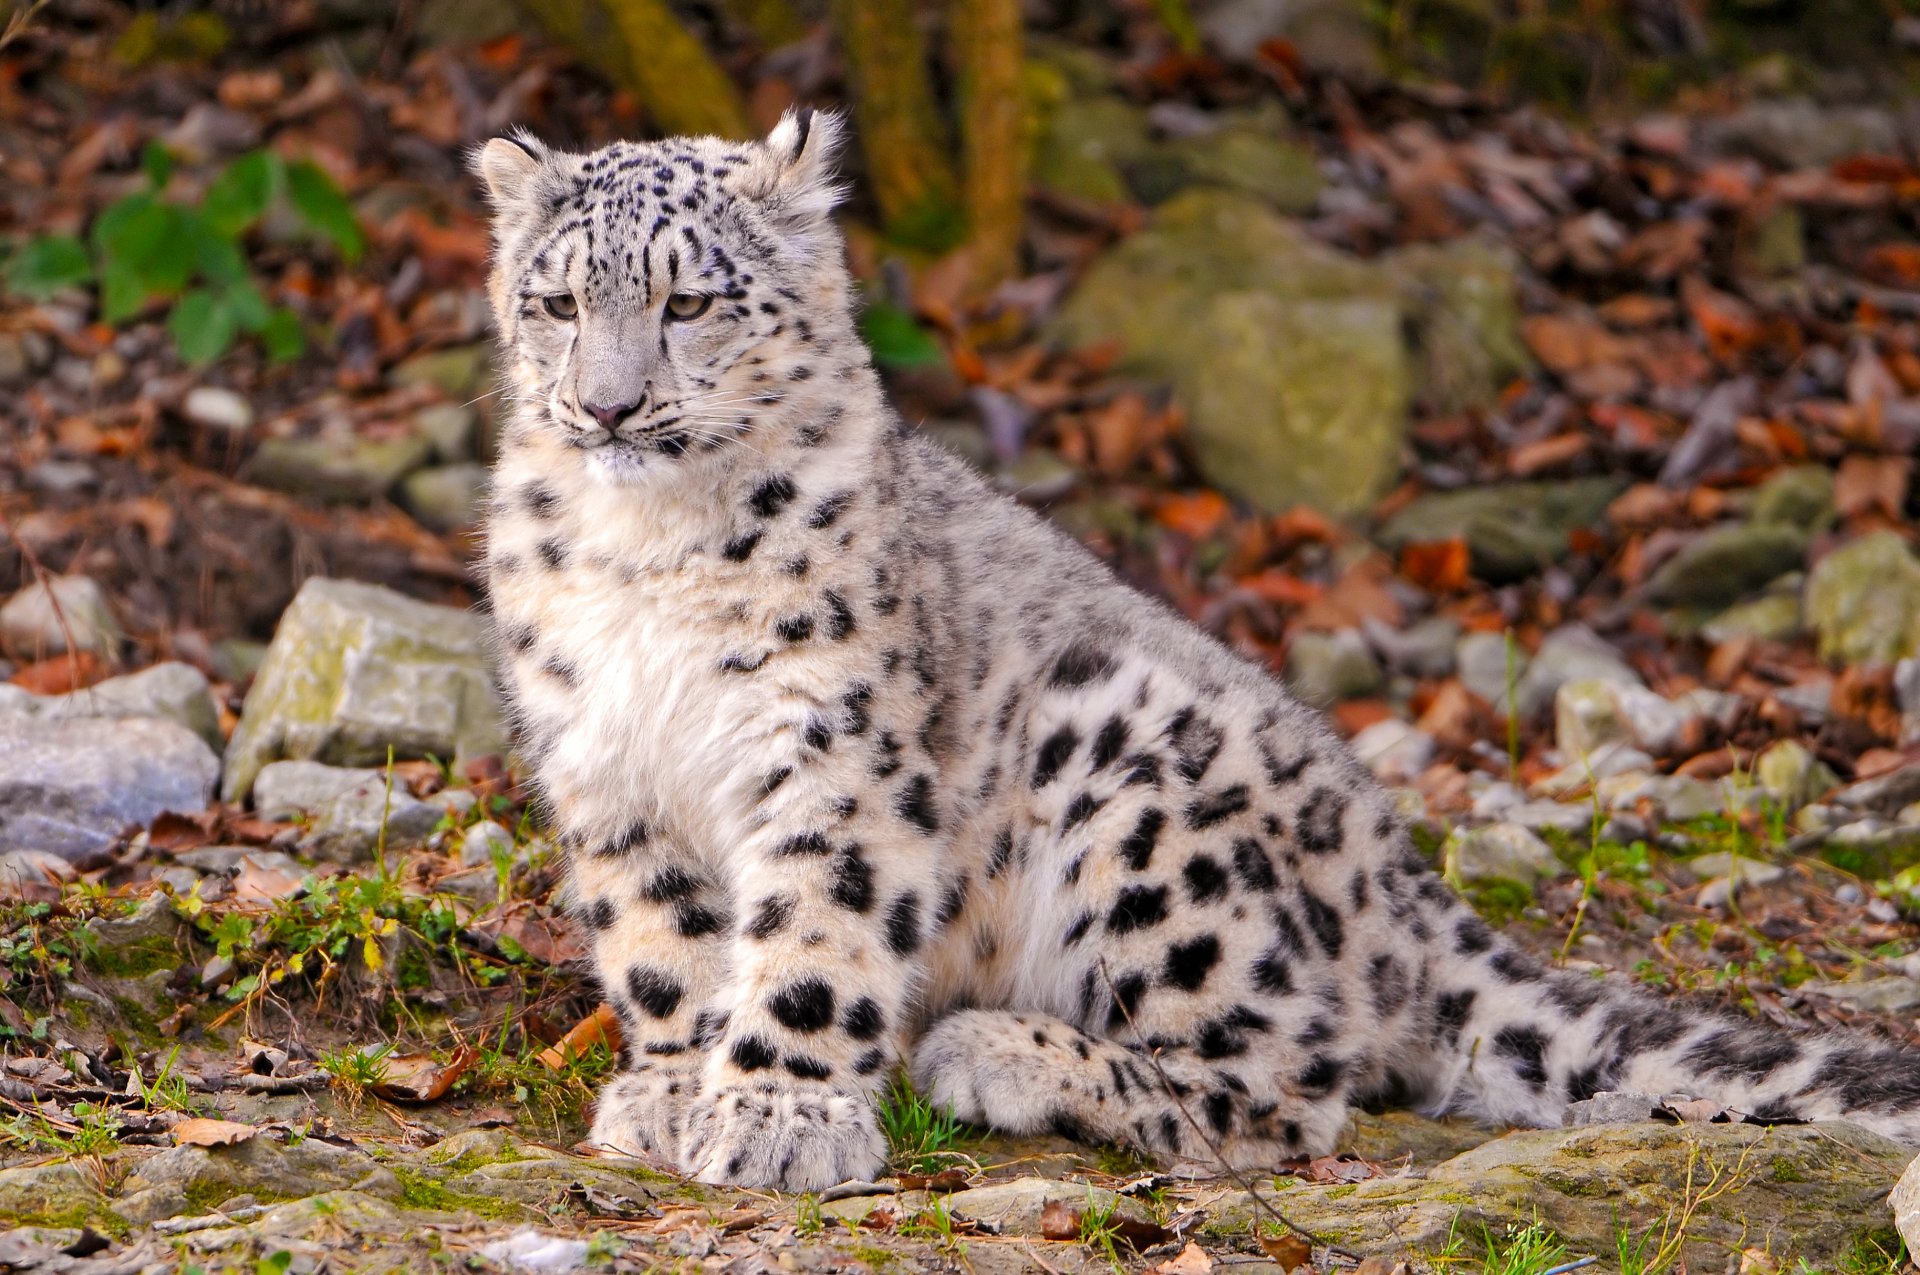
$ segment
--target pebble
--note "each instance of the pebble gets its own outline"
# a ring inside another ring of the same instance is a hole
[[[197,386],[186,393],[182,403],[182,415],[191,422],[204,427],[238,434],[247,431],[255,422],[255,413],[249,401],[233,390],[215,386]]]
[[[1610,646],[1582,626],[1569,625],[1548,635],[1520,679],[1516,691],[1519,713],[1525,718],[1533,718],[1543,713],[1553,704],[1560,687],[1570,682],[1590,680],[1625,686],[1639,686],[1642,680]]]
[[[1344,629],[1334,633],[1303,632],[1294,637],[1288,648],[1286,675],[1289,684],[1302,701],[1315,706],[1325,706],[1340,700],[1365,696],[1378,689],[1383,682],[1383,674],[1366,641],[1357,629]]]
[[[1353,737],[1351,746],[1359,759],[1384,781],[1390,783],[1411,780],[1427,768],[1434,756],[1435,742],[1430,736],[1398,718],[1386,718],[1365,728]]]
[[[13,595],[0,609],[0,646],[21,659],[36,660],[68,652],[70,641],[76,649],[116,657],[124,634],[103,590],[89,576],[67,575],[34,582]]]
[[[513,1269],[551,1275],[583,1269],[586,1265],[589,1246],[587,1242],[547,1234],[531,1228],[524,1228],[505,1238],[482,1246],[478,1251],[482,1257]]]
[[[0,718],[0,851],[44,849],[78,863],[110,850],[128,828],[144,827],[164,811],[197,812],[207,807],[220,761],[201,738],[177,723],[148,718],[43,720],[29,718]]]
[[[301,845],[311,854],[348,865],[368,859],[381,843],[383,826],[387,851],[421,846],[443,817],[444,807],[413,798],[398,781],[390,784],[384,770],[334,767],[311,761],[295,760],[270,763],[259,772],[252,789],[259,816],[268,820],[308,819]]]
[[[492,866],[502,857],[511,858],[514,851],[514,838],[507,829],[490,820],[483,820],[467,829],[462,838],[459,863],[466,868]]]
[[[1539,878],[1557,873],[1560,866],[1550,847],[1531,830],[1516,822],[1503,822],[1476,829],[1457,828],[1448,838],[1444,850],[1446,876],[1463,881],[1511,880],[1530,885]]]

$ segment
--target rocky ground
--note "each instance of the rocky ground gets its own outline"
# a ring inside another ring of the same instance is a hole
[[[661,1167],[571,1152],[610,1050],[570,921],[553,905],[559,865],[518,782],[484,653],[471,536],[493,430],[478,215],[459,150],[515,121],[580,142],[646,130],[636,107],[502,11],[425,4],[409,28],[341,3],[211,28],[93,2],[18,41],[0,89],[8,232],[75,231],[152,178],[147,142],[172,156],[162,190],[188,203],[252,147],[311,158],[348,193],[366,249],[351,260],[272,211],[244,242],[261,289],[307,328],[307,353],[279,362],[251,340],[215,363],[183,361],[158,304],[108,322],[91,287],[28,288],[13,257],[0,314],[0,1072],[0,1270],[892,1268],[1148,1269],[1461,1267],[1536,1275],[1589,1255],[1611,1270],[1903,1271],[1895,1210],[1920,1228],[1920,1181],[1886,1199],[1909,1154],[1845,1126],[1759,1126],[1669,1094],[1599,1101],[1568,1129],[1510,1134],[1393,1114],[1360,1117],[1340,1154],[1241,1182],[1045,1141],[1010,1144],[952,1128],[902,1091],[887,1102],[897,1176],[801,1200],[687,1185]],[[1756,47],[1735,70],[1583,124],[1407,72],[1389,39],[1348,23],[1263,29],[1260,4],[1196,5],[1212,55],[1187,54],[1150,14],[1046,23],[1032,34],[1033,192],[1022,277],[983,299],[849,219],[873,345],[906,416],[1328,712],[1401,801],[1423,847],[1488,918],[1539,955],[1804,1028],[1843,1028],[1920,1044],[1920,578],[1911,459],[1920,440],[1920,262],[1911,245],[1917,119],[1856,67],[1842,76]],[[831,49],[820,35],[773,57],[736,40],[730,57],[768,107],[842,92]]]

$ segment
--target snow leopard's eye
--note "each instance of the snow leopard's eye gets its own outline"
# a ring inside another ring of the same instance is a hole
[[[681,293],[670,296],[665,306],[666,316],[670,321],[688,321],[696,319],[705,313],[710,306],[713,298],[710,294],[691,294]]]
[[[550,316],[563,321],[571,321],[577,317],[578,307],[576,299],[570,294],[557,294],[543,298],[543,305]]]

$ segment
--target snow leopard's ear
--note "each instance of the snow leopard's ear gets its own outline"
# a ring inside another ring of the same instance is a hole
[[[791,107],[760,146],[754,167],[752,194],[766,204],[791,230],[804,231],[825,223],[835,205],[845,196],[845,189],[836,181],[835,160],[844,136],[844,118],[837,112]]]
[[[492,203],[499,208],[527,195],[549,150],[523,129],[517,129],[507,135],[490,140],[473,154],[472,167],[486,185]]]

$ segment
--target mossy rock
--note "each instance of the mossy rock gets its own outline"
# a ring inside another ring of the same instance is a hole
[[[1682,1256],[1691,1269],[1718,1269],[1728,1251],[1760,1247],[1788,1268],[1797,1257],[1828,1271],[1864,1236],[1887,1226],[1886,1195],[1912,1154],[1884,1137],[1841,1123],[1766,1128],[1750,1125],[1668,1125],[1651,1122],[1515,1132],[1491,1140],[1429,1170],[1423,1178],[1386,1177],[1340,1188],[1299,1183],[1285,1192],[1281,1206],[1293,1221],[1360,1251],[1438,1252],[1452,1235],[1540,1224],[1561,1237],[1573,1252],[1614,1253],[1623,1223],[1638,1237],[1674,1213],[1687,1195],[1731,1184],[1694,1215]],[[1214,1225],[1229,1228],[1256,1222],[1254,1206],[1242,1194],[1218,1202]]]
[[[402,759],[435,756],[456,761],[505,750],[507,738],[501,704],[492,678],[485,622],[471,610],[427,604],[374,584],[314,577],[306,582],[283,616],[227,749],[222,794],[229,803],[243,801],[264,764],[283,758],[314,760],[337,766],[382,765],[391,754]]]
[[[87,1227],[115,1236],[124,1236],[130,1228],[127,1220],[118,1215],[91,1175],[79,1164],[70,1161],[0,1169],[0,1217],[9,1226],[32,1226],[74,1228]]]

